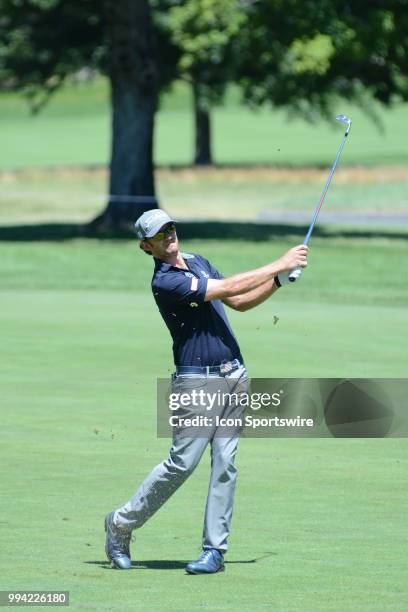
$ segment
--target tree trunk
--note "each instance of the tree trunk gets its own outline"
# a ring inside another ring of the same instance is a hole
[[[153,159],[153,137],[154,121],[158,97],[158,70],[153,28],[148,0],[104,0],[109,54],[109,73],[111,85],[112,120],[112,138],[108,204],[102,214],[90,224],[93,229],[118,228],[129,228],[144,211],[158,207],[155,193]]]
[[[195,165],[212,165],[211,142],[211,131],[210,114],[200,95],[200,89],[198,85],[193,85],[194,114],[195,124],[195,152],[194,161]]]

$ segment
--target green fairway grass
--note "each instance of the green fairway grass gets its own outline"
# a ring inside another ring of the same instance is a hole
[[[242,439],[237,459],[239,477],[233,527],[225,573],[207,577],[184,575],[184,563],[198,556],[209,471],[208,452],[192,477],[143,529],[134,533],[132,572],[109,571],[104,552],[103,516],[127,500],[151,468],[165,458],[170,441],[156,438],[155,378],[169,376],[172,369],[170,339],[149,291],[152,261],[139,251],[136,241],[70,241],[58,243],[0,242],[0,279],[1,497],[4,509],[1,521],[1,589],[70,590],[71,608],[85,610],[216,610],[343,611],[392,612],[406,609],[408,576],[406,553],[408,499],[406,491],[407,457],[405,440]],[[251,377],[405,377],[408,366],[406,347],[407,299],[401,274],[408,241],[382,238],[337,238],[314,240],[308,269],[298,284],[284,288],[268,302],[247,314],[228,311]],[[226,275],[265,263],[296,242],[291,236],[267,241],[186,241],[182,246],[187,251],[201,251]]]
[[[0,169],[20,168],[26,166],[73,164],[106,164],[109,159],[110,136],[109,95],[107,82],[103,79],[97,79],[87,84],[68,85],[56,94],[41,113],[33,117],[23,99],[15,94],[0,94],[0,125],[3,146],[0,151]],[[343,130],[334,120],[330,124],[323,122],[311,125],[300,119],[288,120],[286,112],[264,108],[254,112],[240,104],[238,91],[232,87],[224,105],[215,109],[213,115],[214,158],[217,163],[262,163],[298,166],[316,164],[331,165]],[[406,163],[408,156],[404,132],[401,128],[407,121],[408,105],[399,105],[390,110],[378,109],[383,131],[368,118],[367,114],[344,101],[337,104],[334,113],[346,113],[353,118],[352,138],[353,144],[344,150],[343,163],[364,165]],[[155,161],[159,164],[190,164],[193,156],[193,134],[191,97],[187,85],[179,83],[162,98],[155,134]]]

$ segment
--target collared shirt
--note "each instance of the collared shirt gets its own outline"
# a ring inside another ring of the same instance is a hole
[[[188,270],[172,266],[155,258],[155,268],[152,280],[152,291],[161,314],[172,336],[174,361],[176,366],[205,366],[216,365],[235,359],[243,361],[238,344],[228,321],[223,304],[220,300],[204,301],[208,279],[220,279],[224,277],[201,255],[181,253]]]

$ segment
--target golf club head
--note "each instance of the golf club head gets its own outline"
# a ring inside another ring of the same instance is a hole
[[[347,125],[346,135],[350,131],[351,123],[352,123],[350,118],[343,114],[336,116],[336,120]]]

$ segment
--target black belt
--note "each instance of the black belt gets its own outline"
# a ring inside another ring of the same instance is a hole
[[[176,373],[179,375],[207,375],[207,376],[212,374],[216,375],[221,376],[228,374],[236,370],[242,366],[242,365],[238,359],[234,359],[233,361],[226,362],[219,365],[213,366],[176,366]]]

